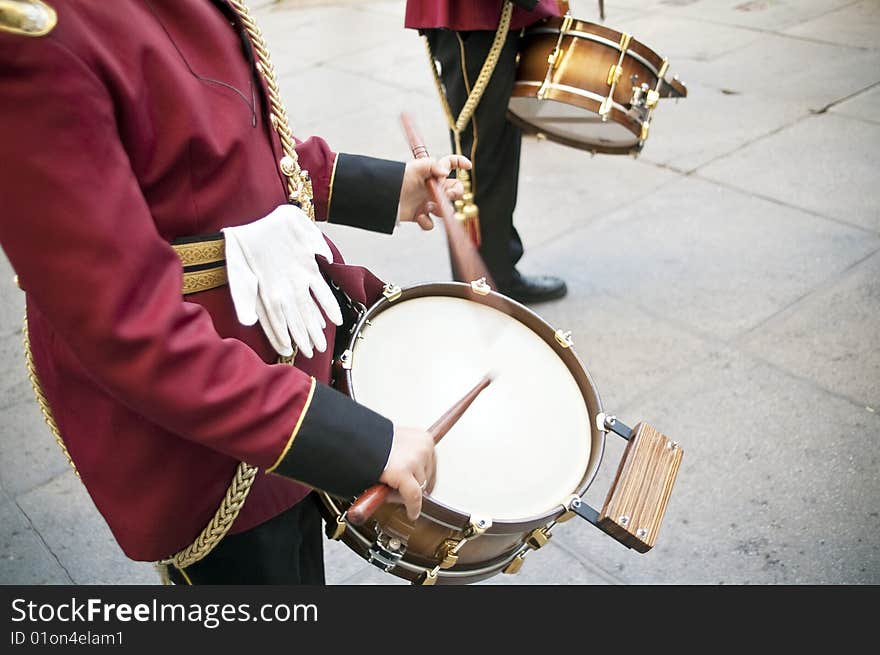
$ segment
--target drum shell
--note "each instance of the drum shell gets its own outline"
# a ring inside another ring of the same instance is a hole
[[[601,400],[591,378],[572,348],[557,338],[557,331],[526,307],[505,296],[492,292],[486,295],[475,293],[473,285],[452,282],[420,285],[407,288],[392,300],[384,298],[368,309],[352,332],[349,350],[354,351],[361,332],[375,316],[396,303],[423,296],[450,296],[479,302],[511,316],[532,330],[559,355],[574,378],[584,398],[591,421],[589,462],[578,487],[570,492],[581,497],[597,474],[604,449],[605,432],[593,420],[602,410]],[[414,522],[409,521],[402,506],[387,504],[383,506],[362,526],[347,525],[340,538],[358,554],[368,557],[370,545],[379,531],[401,539],[407,545],[402,563],[389,572],[404,579],[415,580],[423,569],[432,569],[442,557],[443,548],[449,540],[454,543],[464,539],[470,526],[470,515],[445,505],[426,495],[423,500],[422,515]],[[512,521],[493,521],[491,527],[479,537],[467,541],[460,549],[453,575],[446,571],[440,571],[439,582],[455,584],[476,582],[496,574],[516,555],[531,532],[549,524],[566,511],[561,504],[545,513]],[[336,366],[335,387],[357,401],[350,365],[358,365],[355,357],[352,364]],[[350,499],[324,497],[325,518],[331,526],[351,503]]]
[[[518,63],[512,98],[536,98],[548,72],[548,60],[559,42],[561,53],[559,62],[551,74],[543,96],[545,100],[553,100],[581,108],[588,114],[598,115],[600,105],[611,89],[608,83],[608,71],[620,61],[620,44],[622,33],[604,26],[574,19],[560,41],[559,36],[564,18],[550,18],[525,31],[518,56]],[[633,136],[632,143],[616,145],[580,141],[545,129],[528,121],[514,112],[509,113],[511,120],[529,133],[541,133],[548,138],[573,147],[608,154],[624,154],[639,150],[643,121],[640,117],[628,111],[633,95],[633,86],[647,84],[650,89],[656,88],[664,62],[663,58],[646,45],[632,37],[626,54],[620,64],[622,71],[611,98],[617,104],[612,106],[608,119],[625,127]],[[632,77],[637,75],[635,85]]]

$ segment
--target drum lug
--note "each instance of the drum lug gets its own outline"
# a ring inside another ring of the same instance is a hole
[[[526,539],[525,542],[532,550],[538,550],[546,544],[552,536],[549,531],[549,528],[538,528],[532,531]]]
[[[345,512],[343,514],[335,518],[335,524],[327,523],[326,528],[326,533],[329,540],[339,540],[345,531],[347,525]]]
[[[522,567],[524,562],[525,555],[527,551],[522,551],[515,556],[511,561],[502,571],[502,573],[512,575],[518,573]]]
[[[438,571],[436,566],[434,569],[424,571],[416,580],[413,584],[424,586],[432,586],[436,584],[438,576]]]
[[[382,294],[388,301],[392,302],[398,299],[401,295],[402,291],[401,287],[395,284],[391,283],[387,283],[383,288]]]
[[[471,282],[470,285],[473,292],[479,295],[487,295],[491,292],[491,288],[486,281],[485,276],[479,279]]]
[[[445,570],[454,567],[458,560],[458,552],[463,544],[462,540],[446,539],[437,552],[437,556],[440,560],[439,568]]]
[[[345,370],[351,370],[352,366],[353,352],[351,349],[346,349],[340,356],[338,361],[340,366]]]
[[[572,331],[565,331],[558,329],[554,334],[556,341],[564,348],[569,348],[573,346]]]
[[[565,50],[557,46],[551,53],[548,57],[547,62],[549,66],[551,71],[557,69],[561,63]]]
[[[403,556],[406,550],[406,546],[401,539],[389,535],[379,530],[376,540],[370,546],[366,556],[369,562],[386,572],[392,571]]]
[[[612,64],[609,69],[607,74],[606,83],[608,86],[612,86],[616,84],[619,80],[623,73],[623,69],[621,65],[616,64]]]

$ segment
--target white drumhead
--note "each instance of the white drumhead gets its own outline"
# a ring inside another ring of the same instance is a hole
[[[524,122],[549,136],[554,136],[578,143],[589,149],[589,146],[629,149],[638,145],[638,138],[624,126],[610,119],[603,122],[600,116],[581,107],[550,99],[539,100],[534,97],[512,97],[510,101],[509,108],[512,113]]]
[[[479,396],[437,447],[437,477],[432,498],[463,513],[488,516],[496,520],[522,519],[551,511],[575,491],[587,470],[591,445],[591,423],[585,400],[573,376],[556,352],[529,328],[507,314],[469,300],[442,296],[431,296],[399,301],[373,318],[353,350],[352,383],[354,398],[400,425],[428,428],[490,370],[496,377]]]

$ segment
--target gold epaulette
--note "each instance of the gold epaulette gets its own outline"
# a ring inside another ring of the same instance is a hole
[[[43,36],[51,32],[57,23],[57,12],[46,3],[40,0],[0,0],[0,31],[34,37]]]

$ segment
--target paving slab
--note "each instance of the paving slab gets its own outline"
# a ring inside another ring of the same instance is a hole
[[[513,222],[521,236],[526,253],[546,242],[565,237],[597,220],[604,220],[623,208],[640,205],[646,197],[673,183],[677,176],[675,172],[657,167],[641,158],[619,155],[595,155],[548,141],[527,138],[523,142],[517,204]],[[542,266],[551,272],[554,265],[551,260]]]
[[[57,477],[48,483],[17,498],[18,504],[54,555],[69,574],[75,584],[159,584],[159,577],[151,563],[135,562],[125,556],[113,537],[105,522],[98,512],[80,480],[71,471]]]
[[[877,172],[880,168],[880,126],[831,114],[823,114],[799,122],[700,169],[698,176],[714,180],[826,216],[880,233],[880,189],[877,184]]]
[[[69,470],[69,465],[44,421],[37,403],[32,399],[27,399],[0,410],[0,442],[2,446],[3,455],[0,459],[0,483],[14,498],[44,484]]]
[[[403,12],[398,20],[386,12],[368,10],[370,2],[351,5],[300,7],[296,3],[284,2],[257,13],[258,23],[270,48],[273,64],[281,77],[332,61],[337,57],[363,50],[401,36],[403,32]]]
[[[691,172],[710,162],[771,134],[806,117],[809,113],[800,103],[779,101],[756,94],[740,92],[729,89],[720,89],[699,83],[688,83],[688,97],[680,100],[662,100],[652,117],[649,137],[640,155],[641,160],[657,163],[684,172]]]
[[[880,552],[875,548],[880,519],[875,501],[880,491],[877,439],[864,438],[880,431],[880,417],[767,365],[735,353],[699,365],[624,411],[648,420],[684,447],[682,464],[656,547],[645,555],[628,550],[589,525],[560,532],[557,539],[584,560],[597,562],[629,584],[877,584],[880,579]],[[608,487],[597,480],[593,504],[599,504]],[[609,458],[610,448],[605,461],[616,466],[616,455]]]
[[[424,42],[415,30],[403,28],[401,19],[400,34],[389,40],[367,50],[337,57],[326,65],[331,68],[348,71],[393,87],[415,91],[430,97],[439,103],[439,101]]]
[[[31,385],[27,377],[22,338],[19,326],[17,330],[6,336],[0,337],[0,360],[7,365],[0,373],[0,409],[4,409],[17,404],[33,399],[33,393]]]
[[[813,381],[824,389],[849,398],[854,402],[880,411],[880,327],[877,320],[880,315],[880,254],[875,254],[855,266],[845,276],[787,309],[740,341],[747,350],[780,367]]]
[[[754,326],[877,249],[878,238],[859,229],[852,228],[694,178],[681,179],[646,197],[637,207],[627,207],[609,217],[531,251],[530,258],[555,262],[574,286],[588,283],[616,297],[634,303],[650,314],[724,341]]]
[[[24,312],[24,295],[14,282],[14,272],[5,253],[0,249],[0,306],[2,310],[0,314],[0,337],[8,335],[21,329]]]
[[[829,112],[876,123],[880,123],[880,83],[854,96],[835,105],[829,109]]]
[[[720,56],[708,62],[698,62],[682,68],[682,79],[740,93],[747,93],[772,101],[797,103],[803,109],[817,111],[836,101],[847,97],[880,81],[880,50],[868,50],[815,42],[771,34],[764,34],[746,47]]]
[[[635,305],[587,286],[571,285],[569,294],[565,299],[531,307],[535,312],[554,327],[572,332],[575,351],[592,378],[607,413],[616,414],[631,401],[708,358],[720,348],[712,341],[701,338],[670,322],[648,314]]]
[[[709,61],[729,52],[738,51],[747,47],[761,37],[761,33],[740,27],[711,23],[701,20],[682,16],[677,13],[654,12],[646,14],[636,14],[612,24],[610,20],[606,21],[606,25],[614,29],[632,34],[634,38],[654,51],[660,56],[669,58],[671,75],[676,73],[680,62],[688,60]]]
[[[72,584],[72,579],[47,548],[20,509],[6,493],[2,492],[0,496],[0,552],[0,585],[27,585]]]
[[[784,34],[854,47],[877,48],[877,26],[880,22],[880,5],[874,0],[869,0],[848,5],[783,30]]]
[[[729,25],[737,25],[761,30],[774,31],[781,30],[811,20],[853,3],[853,0],[702,0],[695,2],[684,0],[667,0],[660,3],[681,15]]]
[[[411,149],[402,127],[400,118],[403,111],[410,113],[425,146],[433,156],[439,157],[451,153],[445,118],[435,97],[410,91],[396,91],[393,98],[379,105],[370,105],[350,109],[348,113],[331,120],[312,117],[297,124],[298,131],[306,136],[317,135],[326,140],[335,151],[372,156],[406,162],[412,158]],[[351,73],[339,73],[346,76]]]

